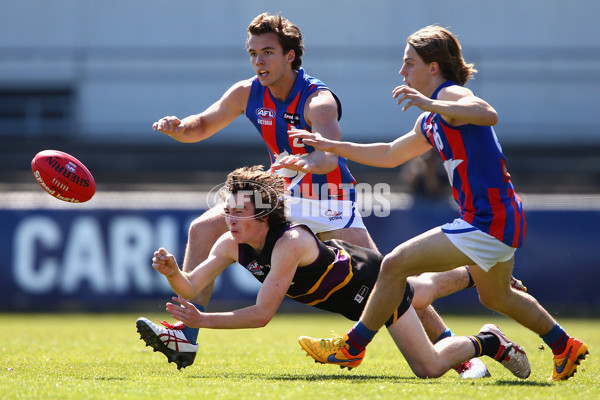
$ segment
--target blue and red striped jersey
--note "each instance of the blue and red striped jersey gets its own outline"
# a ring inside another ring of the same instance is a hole
[[[421,123],[421,132],[440,155],[452,187],[453,196],[460,208],[461,219],[512,247],[517,248],[522,246],[526,231],[526,222],[522,202],[515,190],[506,167],[506,160],[494,131],[492,127],[469,124],[458,126],[451,126],[438,114],[429,112],[425,115]],[[437,95],[442,88],[456,84],[451,81],[447,81],[435,90],[431,98],[437,100]]]
[[[271,165],[280,158],[289,155],[301,155],[316,151],[313,147],[304,145],[299,139],[290,139],[287,131],[293,127],[312,131],[304,117],[304,110],[305,104],[310,95],[321,89],[330,90],[323,82],[308,75],[300,68],[293,88],[287,99],[283,102],[278,101],[270,92],[268,88],[260,84],[258,79],[254,77],[246,109],[246,116],[254,125],[265,142],[270,158]],[[338,165],[336,169],[326,174],[307,174],[300,172],[288,170],[277,170],[289,181],[289,188],[293,195],[314,199],[334,199],[355,200],[354,179],[347,166],[347,159],[338,156]],[[338,104],[338,119],[341,118],[341,104],[338,98],[332,92]]]

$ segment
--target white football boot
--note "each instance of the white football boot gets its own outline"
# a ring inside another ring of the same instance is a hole
[[[509,340],[498,327],[492,324],[486,324],[481,329],[479,333],[487,333],[492,334],[498,338],[500,342],[499,350],[493,358],[500,363],[518,378],[525,379],[529,377],[531,370],[527,355],[523,349],[515,343]]]
[[[476,379],[488,377],[491,377],[491,374],[484,363],[478,358],[473,358],[466,361],[454,368],[463,379]]]
[[[158,351],[164,354],[167,358],[169,363],[175,362],[178,369],[184,368],[193,364],[199,347],[197,344],[193,344],[187,339],[182,331],[186,326],[179,321],[175,324],[170,324],[165,321],[161,322],[162,326],[154,323],[141,316],[136,322],[136,326],[141,339],[156,352]]]

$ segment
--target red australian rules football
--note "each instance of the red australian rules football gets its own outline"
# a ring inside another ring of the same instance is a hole
[[[95,181],[89,170],[78,160],[74,157],[66,153],[55,150],[44,150],[35,155],[31,163],[33,175],[41,187],[52,196],[60,200],[73,203],[80,203],[85,202],[91,199],[95,193],[96,187]]]

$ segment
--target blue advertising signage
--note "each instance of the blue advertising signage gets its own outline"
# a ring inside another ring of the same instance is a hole
[[[165,278],[151,267],[151,259],[155,250],[162,246],[175,255],[181,266],[183,260],[189,225],[204,209],[169,201],[170,207],[163,204],[141,207],[138,200],[126,202],[114,202],[106,206],[65,204],[44,194],[47,198],[40,204],[24,201],[0,202],[0,311],[61,311],[66,310],[97,311],[117,311],[141,304],[163,305],[173,294]],[[587,207],[529,207],[527,233],[524,247],[517,251],[514,275],[523,281],[533,295],[550,310],[568,310],[573,313],[600,313],[600,294],[598,290],[600,249],[599,245],[600,203]],[[419,200],[392,209],[387,217],[367,216],[364,221],[383,254],[388,252],[402,241],[455,218],[456,210],[447,202]],[[260,284],[241,266],[233,264],[216,280],[212,301],[254,301]],[[438,309],[483,310],[477,299],[475,290],[468,290],[435,302]],[[567,290],[569,297],[555,296],[559,290]]]

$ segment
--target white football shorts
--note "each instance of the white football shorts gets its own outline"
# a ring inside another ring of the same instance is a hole
[[[306,199],[294,196],[285,195],[286,211],[288,217],[293,223],[306,224],[314,233],[319,233],[351,227],[366,229],[361,216],[356,208],[355,202],[348,200],[326,200]]]
[[[516,248],[511,247],[490,235],[482,231],[461,219],[455,219],[452,223],[448,223],[442,226],[441,229],[455,246],[466,255],[480,267],[487,272],[495,265],[499,262],[504,262],[510,260],[514,255]]]

